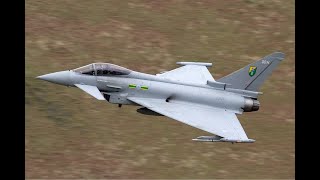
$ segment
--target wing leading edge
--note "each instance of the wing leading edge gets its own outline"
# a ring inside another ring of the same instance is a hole
[[[166,102],[165,100],[159,99],[141,98],[129,97],[128,99],[149,109],[156,112],[164,115],[178,121],[213,134],[218,136],[202,136],[197,139],[193,139],[198,141],[209,141],[242,142],[252,142],[255,141],[248,138],[235,114],[231,112],[221,109],[198,105],[193,104],[189,104],[181,102]],[[202,137],[208,137],[204,140],[201,140],[204,138]]]

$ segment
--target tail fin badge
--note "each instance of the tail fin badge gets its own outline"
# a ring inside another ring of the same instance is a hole
[[[256,66],[250,66],[249,69],[248,73],[251,77],[255,75],[257,68]]]

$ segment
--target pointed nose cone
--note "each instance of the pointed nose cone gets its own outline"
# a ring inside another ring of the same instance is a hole
[[[43,75],[37,77],[37,79],[39,79],[43,80],[57,84],[68,86],[70,86],[71,85],[70,74],[72,72],[68,71],[59,71],[61,72],[57,72]]]

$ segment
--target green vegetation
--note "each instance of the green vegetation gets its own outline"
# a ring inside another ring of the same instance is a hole
[[[295,49],[294,0],[262,0],[204,1],[170,0],[164,1],[132,0],[128,1],[110,0],[71,0],[41,1],[31,0],[26,2],[26,55],[26,82],[25,87],[26,133],[25,138],[26,178],[192,178],[242,178],[294,178],[295,170],[295,144],[294,139],[295,117],[295,78]],[[98,101],[76,88],[69,88],[37,80],[36,76],[56,71],[76,68],[94,62],[109,62],[134,70],[155,74],[165,70],[176,68],[175,61],[194,61],[213,62],[213,67],[209,69],[215,80],[275,51],[283,51],[287,57],[260,90],[265,93],[260,96],[261,108],[258,112],[242,114],[239,118],[249,137],[257,140],[254,144],[200,143],[190,140],[207,133],[161,116],[145,116],[136,112],[136,107],[124,106],[120,109],[116,105]]]

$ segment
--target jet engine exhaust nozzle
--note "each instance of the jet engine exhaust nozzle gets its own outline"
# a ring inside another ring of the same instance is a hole
[[[260,106],[260,102],[257,100],[256,100],[249,98],[245,98],[245,100],[244,105],[242,109],[245,111],[243,112],[247,112],[258,111]]]

